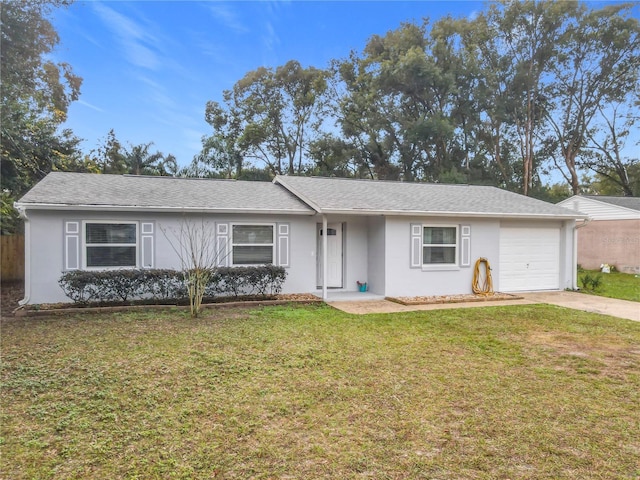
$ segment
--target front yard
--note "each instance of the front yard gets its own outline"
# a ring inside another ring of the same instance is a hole
[[[203,319],[193,320],[182,312],[87,315],[64,319],[11,319],[2,324],[2,397],[0,478],[22,479],[117,478],[296,478],[334,478],[541,479],[637,478],[640,474],[640,323],[547,306],[538,305],[448,310],[389,315],[351,316],[324,306],[207,311]]]

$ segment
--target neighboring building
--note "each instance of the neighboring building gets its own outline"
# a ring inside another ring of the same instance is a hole
[[[471,293],[474,262],[482,256],[490,261],[496,291],[558,290],[577,286],[574,252],[575,221],[585,216],[558,206],[493,187],[394,182],[329,178],[277,176],[272,183],[162,177],[120,176],[54,172],[48,175],[16,204],[25,219],[26,264],[25,303],[43,303],[68,301],[57,283],[62,272],[75,269],[132,268],[180,268],[179,261],[166,232],[178,230],[182,221],[205,221],[215,226],[215,240],[222,266],[271,263],[285,267],[288,273],[283,291],[322,293],[325,298],[335,291],[357,291],[357,282],[367,282],[371,293],[389,296],[441,295]]]
[[[578,228],[578,264],[584,269],[598,269],[604,264],[614,265],[619,271],[640,274],[640,197],[586,196],[574,196],[558,203],[558,205],[588,215],[588,221],[585,226]]]

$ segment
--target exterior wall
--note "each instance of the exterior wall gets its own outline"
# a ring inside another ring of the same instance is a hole
[[[640,219],[634,220],[604,220],[592,221],[577,230],[578,234],[578,256],[577,261],[584,269],[599,269],[602,264],[606,263],[614,266],[621,271],[631,273],[640,273]]]
[[[499,290],[499,250],[501,221],[492,219],[456,219],[417,217],[388,217],[328,216],[329,223],[340,222],[344,223],[343,256],[343,290],[357,291],[356,281],[367,281],[371,292],[391,296],[443,295],[471,293],[474,264],[479,257],[487,258],[491,264],[495,290]],[[283,292],[296,293],[317,291],[317,225],[321,220],[320,216],[230,215],[194,215],[166,214],[142,215],[138,213],[29,211],[27,224],[26,265],[26,296],[31,304],[69,301],[57,284],[64,267],[64,222],[71,220],[154,221],[156,226],[154,240],[154,268],[180,268],[179,258],[171,244],[171,231],[177,231],[183,219],[204,220],[210,223],[221,222],[275,223],[284,221],[290,225],[289,250],[290,260]],[[470,249],[470,265],[466,267],[437,267],[411,268],[411,223],[437,225],[467,225],[471,226]],[[554,226],[560,228],[560,283],[561,287],[571,287],[575,263],[573,256],[573,221],[561,222],[523,222],[507,222],[511,226]],[[640,224],[636,223],[631,238],[637,254]],[[606,261],[610,263],[614,260],[608,255]],[[632,250],[627,243],[623,250]]]
[[[560,253],[560,289],[575,289],[578,287],[577,282],[577,267],[576,244],[578,232],[575,228],[576,224],[575,220],[568,220],[563,222],[560,233],[561,238]]]
[[[288,275],[282,290],[286,293],[310,292],[315,290],[315,277],[314,273],[316,249],[315,225],[316,217],[309,216],[233,215],[184,215],[166,214],[142,215],[138,213],[103,212],[97,213],[84,212],[28,211],[28,227],[30,240],[25,247],[28,259],[25,283],[25,294],[30,304],[62,302],[70,302],[57,283],[64,268],[64,222],[71,220],[155,221],[156,226],[154,240],[154,268],[180,268],[179,257],[170,243],[175,239],[171,232],[179,231],[180,223],[186,219],[192,219],[199,222],[203,218],[212,225],[216,222],[230,222],[267,223],[286,222],[290,224],[290,267],[286,268]]]
[[[469,219],[460,218],[452,219],[416,217],[387,217],[385,233],[385,295],[390,296],[421,296],[463,294],[472,293],[473,268],[478,258],[483,257],[488,259],[493,269],[497,267],[499,251],[499,220]],[[436,225],[471,225],[470,256],[472,264],[468,267],[442,267],[410,268],[410,226],[413,223]],[[493,280],[497,278],[496,272],[492,272]]]
[[[386,286],[385,277],[385,217],[370,217],[368,220],[368,275],[367,279],[369,291],[377,294],[384,295]]]

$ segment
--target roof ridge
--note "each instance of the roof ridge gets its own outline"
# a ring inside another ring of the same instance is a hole
[[[382,182],[388,184],[418,185],[441,186],[460,186],[485,187],[498,188],[491,185],[479,185],[464,183],[448,183],[426,182],[414,181],[381,179],[361,178],[339,177],[329,177],[314,175],[309,176],[305,175],[277,175],[278,177],[289,178],[304,178],[308,179],[333,180],[351,181],[364,183],[367,182],[373,183],[378,182]]]

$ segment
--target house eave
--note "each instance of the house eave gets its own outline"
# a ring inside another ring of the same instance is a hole
[[[516,213],[488,212],[450,212],[434,211],[412,210],[378,210],[356,209],[323,209],[318,213],[330,215],[355,215],[378,216],[426,216],[430,217],[465,218],[488,218],[511,219],[548,219],[577,220],[589,218],[587,215],[579,214],[568,214],[564,215],[550,214]]]
[[[17,202],[13,204],[17,210],[50,210],[73,211],[94,211],[117,212],[137,212],[160,213],[194,213],[227,214],[292,215],[309,216],[316,214],[316,211],[306,210],[269,209],[241,208],[216,208],[194,207],[147,206],[135,206],[113,205],[98,204],[94,205],[88,204],[62,204],[58,203],[54,204],[44,203],[25,203]]]

